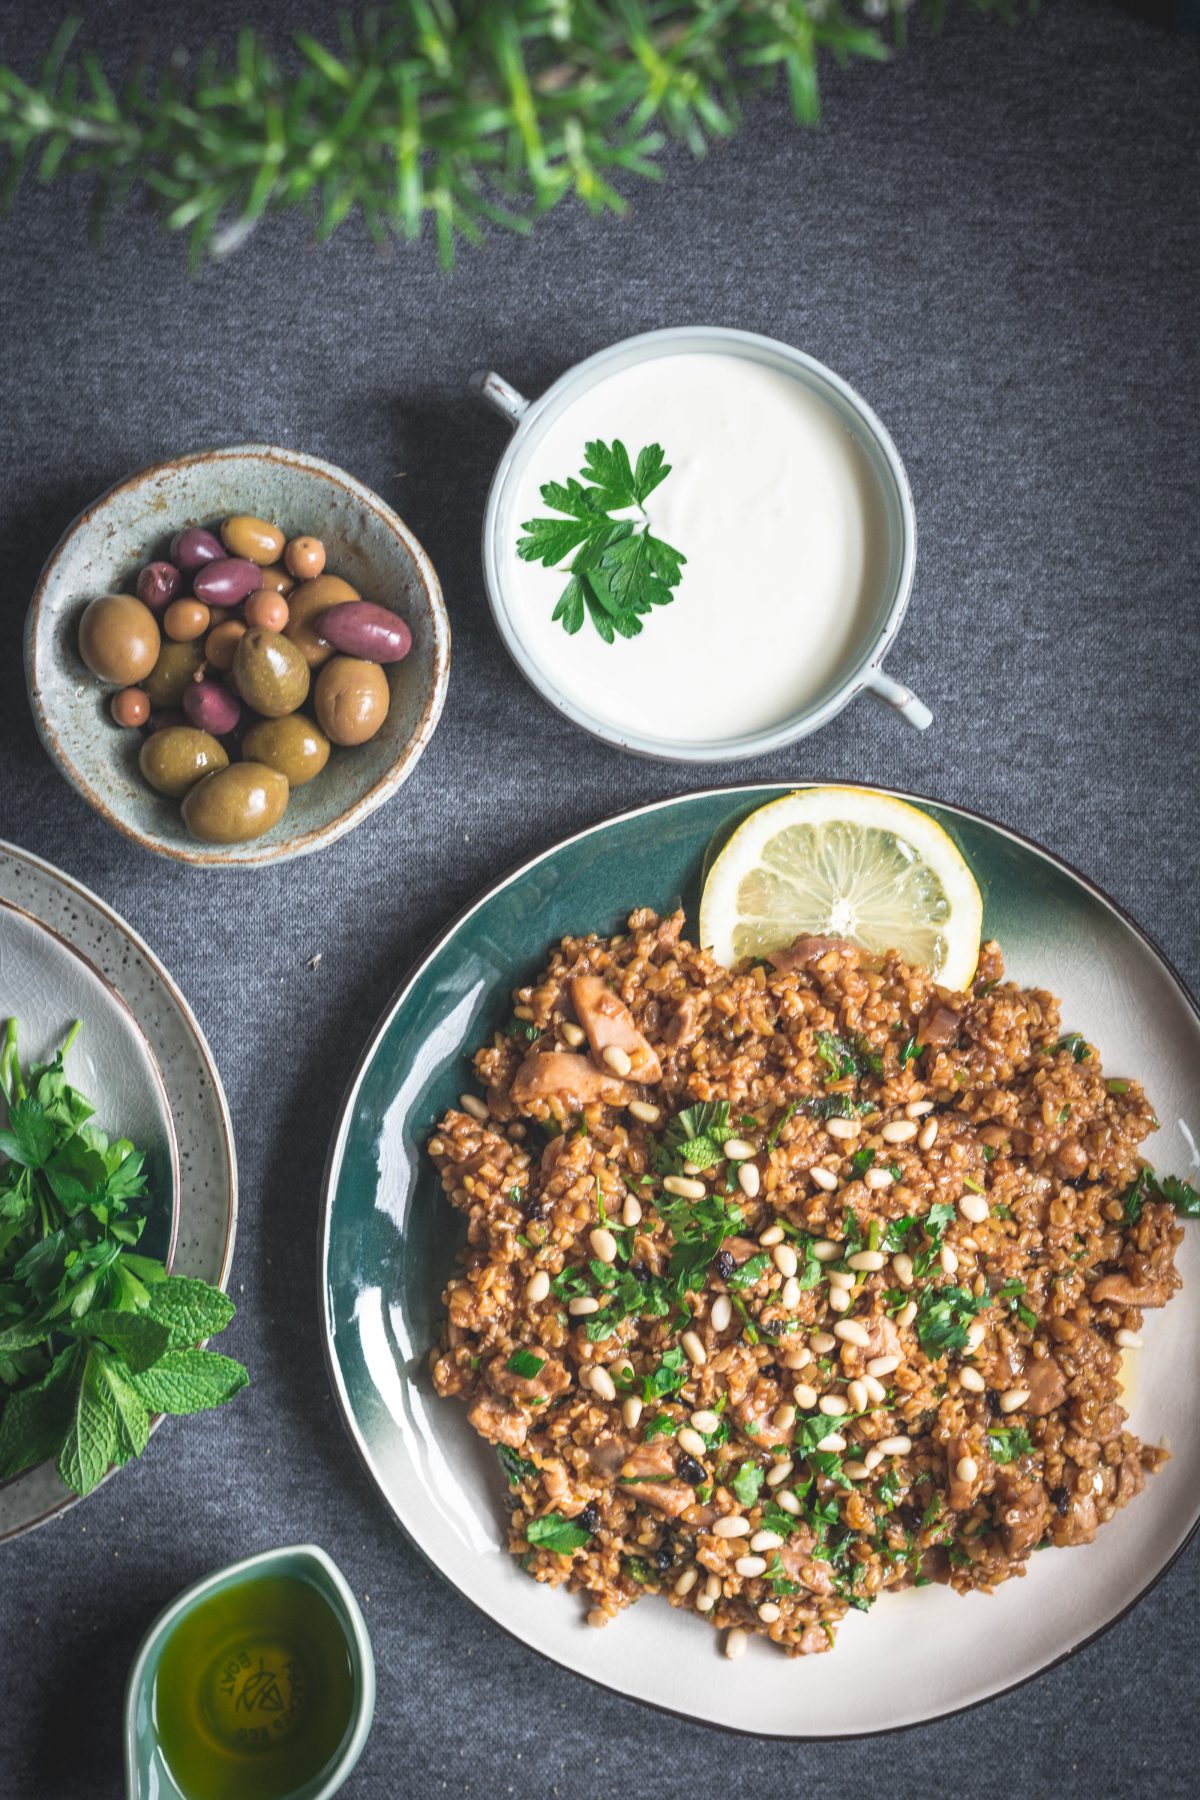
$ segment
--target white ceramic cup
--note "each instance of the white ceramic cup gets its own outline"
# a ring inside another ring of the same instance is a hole
[[[910,727],[924,731],[932,722],[932,713],[911,690],[885,673],[882,665],[905,615],[913,581],[916,535],[912,498],[902,461],[885,427],[854,389],[826,367],[798,349],[758,334],[719,327],[679,327],[645,333],[622,341],[568,369],[539,399],[530,402],[496,372],[479,370],[470,380],[474,391],[513,427],[513,436],[495,471],[485,511],[482,546],[485,581],[493,616],[508,651],[527,679],[551,704],[595,736],[636,754],[683,762],[710,762],[757,757],[790,744],[823,726],[864,689],[894,708]],[[782,723],[742,736],[702,742],[683,742],[622,730],[561,694],[542,669],[534,646],[521,629],[506,572],[520,522],[513,515],[516,492],[529,455],[548,425],[594,383],[634,364],[675,354],[722,353],[752,360],[792,376],[831,406],[862,448],[880,485],[888,536],[885,579],[858,646],[829,685]]]

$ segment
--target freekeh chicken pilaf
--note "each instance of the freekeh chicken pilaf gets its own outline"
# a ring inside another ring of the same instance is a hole
[[[1173,1258],[1195,1190],[1154,1176],[1137,1151],[1157,1121],[1137,1081],[1105,1078],[1096,1049],[1061,1028],[1056,998],[1006,982],[998,946],[985,943],[971,993],[951,996],[893,953],[878,959],[841,940],[810,938],[733,973],[682,939],[683,918],[637,911],[623,936],[564,939],[538,983],[516,991],[512,1022],[474,1057],[486,1099],[466,1094],[428,1143],[448,1198],[468,1217],[463,1267],[446,1288],[447,1320],[432,1366],[437,1392],[466,1401],[472,1426],[495,1446],[510,1487],[509,1545],[535,1579],[581,1592],[597,1627],[649,1592],[725,1628],[729,1655],[759,1631],[792,1654],[827,1651],[848,1608],[868,1609],[883,1591],[938,1580],[966,1593],[1022,1574],[1035,1548],[1086,1544],[1167,1458],[1129,1433],[1119,1396],[1122,1350],[1136,1344],[1144,1308],[1162,1306],[1180,1284]]]

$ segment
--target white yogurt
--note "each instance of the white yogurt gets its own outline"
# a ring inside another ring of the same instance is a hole
[[[515,523],[550,514],[538,492],[543,483],[579,474],[587,440],[621,438],[633,460],[644,445],[661,443],[672,472],[645,503],[651,529],[688,558],[673,603],[646,615],[640,636],[606,645],[589,621],[572,637],[551,617],[567,573],[518,559],[513,524],[505,577],[514,625],[553,689],[616,729],[692,744],[727,739],[781,725],[844,676],[882,610],[890,540],[882,492],[865,453],[832,406],[791,374],[737,356],[715,352],[665,356],[622,369],[585,391],[543,430],[526,461],[508,517]]]

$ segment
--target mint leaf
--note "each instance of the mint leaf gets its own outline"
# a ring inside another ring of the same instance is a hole
[[[248,1374],[240,1363],[217,1353],[198,1349],[168,1350],[150,1369],[132,1376],[134,1387],[151,1411],[179,1415],[189,1414],[216,1407],[232,1399],[248,1383]]]
[[[166,1326],[145,1314],[95,1309],[86,1314],[75,1328],[79,1335],[100,1340],[124,1359],[131,1373],[140,1373],[156,1362],[168,1347],[170,1335]]]
[[[103,1353],[92,1348],[88,1354],[74,1409],[58,1456],[57,1467],[60,1479],[78,1495],[86,1495],[101,1481],[116,1457],[119,1445],[119,1418],[109,1389],[101,1374],[99,1365]]]
[[[192,1347],[223,1331],[235,1315],[235,1306],[226,1294],[202,1281],[178,1276],[169,1276],[150,1290],[147,1307],[148,1316],[168,1330],[167,1348],[176,1349]]]
[[[557,1513],[553,1513],[529,1520],[525,1530],[526,1539],[531,1545],[568,1555],[588,1542],[592,1533]]]
[[[140,1456],[146,1447],[150,1430],[150,1414],[146,1404],[132,1383],[128,1366],[119,1357],[100,1355],[96,1362],[96,1379],[111,1403],[118,1422],[118,1437],[117,1460],[124,1462],[131,1456]]]
[[[71,1346],[58,1355],[40,1382],[9,1397],[0,1416],[0,1479],[8,1479],[27,1469],[56,1456],[72,1418],[82,1359],[76,1346]]]

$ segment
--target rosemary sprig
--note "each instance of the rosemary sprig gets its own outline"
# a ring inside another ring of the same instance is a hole
[[[815,124],[819,114],[818,70],[823,59],[886,58],[885,22],[900,43],[912,10],[939,24],[949,0],[837,0],[697,0],[683,5],[651,0],[393,0],[340,17],[336,50],[301,32],[281,60],[251,28],[240,33],[232,64],[211,49],[191,64],[180,54],[158,67],[140,63],[115,83],[93,53],[75,54],[76,19],[62,25],[36,78],[0,66],[0,193],[10,201],[27,170],[40,185],[69,174],[94,178],[96,218],[135,195],[158,208],[168,229],[188,234],[192,261],[235,249],[269,211],[304,207],[323,239],[355,212],[380,244],[396,233],[417,239],[431,217],[442,264],[451,266],[457,242],[479,243],[488,225],[528,231],[539,216],[570,194],[596,212],[625,210],[618,182],[657,177],[668,140],[682,140],[696,155],[738,127],[743,99],[785,83],[797,121]],[[1010,19],[1037,10],[1038,0],[959,0],[975,10]]]

